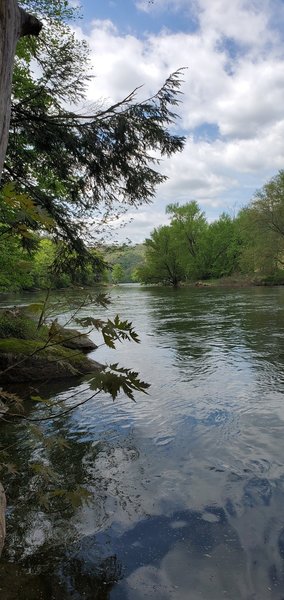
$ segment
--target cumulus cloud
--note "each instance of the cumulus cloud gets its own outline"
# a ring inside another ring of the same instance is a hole
[[[150,219],[154,226],[164,223],[162,207],[169,201],[185,201],[195,197],[206,210],[213,209],[220,212],[239,196],[240,206],[248,197],[253,182],[259,187],[283,166],[284,146],[284,54],[281,39],[281,26],[277,27],[277,19],[283,21],[283,9],[280,0],[236,0],[230,3],[225,0],[156,0],[152,3],[140,1],[135,4],[139,10],[160,13],[161,27],[159,34],[140,32],[140,35],[122,35],[117,27],[109,20],[95,20],[89,25],[88,34],[78,29],[78,35],[87,37],[90,47],[96,76],[88,88],[88,100],[93,103],[103,98],[106,103],[116,101],[127,95],[132,89],[143,84],[138,98],[150,96],[160,87],[169,73],[182,66],[189,67],[184,73],[183,102],[179,110],[181,118],[178,127],[189,137],[184,152],[161,163],[161,169],[170,179],[158,189],[157,200],[152,209],[146,209],[147,223],[141,221],[143,213],[136,213],[136,226],[132,225],[136,240],[140,231],[148,229]],[[162,27],[162,16],[165,10],[183,14],[183,28],[178,33]],[[214,126],[216,134],[212,137],[205,133],[204,124]],[[196,19],[196,28],[187,27],[187,20]]]

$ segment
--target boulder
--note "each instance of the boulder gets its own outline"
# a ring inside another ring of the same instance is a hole
[[[54,321],[51,326],[50,330],[52,339],[54,339],[59,342],[62,346],[73,349],[78,349],[86,353],[96,349],[97,345],[85,334],[75,329],[70,328],[66,328]]]
[[[10,338],[7,340],[0,340],[0,384],[26,382],[46,381],[51,380],[61,379],[89,374],[103,370],[103,365],[85,356],[82,352],[73,350],[57,345],[51,345],[44,348],[41,342],[32,340],[22,340]]]

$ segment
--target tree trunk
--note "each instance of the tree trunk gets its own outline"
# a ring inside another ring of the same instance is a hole
[[[42,24],[34,17],[30,15],[18,6],[17,0],[0,0],[0,180],[1,178],[8,142],[11,107],[11,94],[13,67],[15,53],[17,41],[20,37],[27,35],[33,35],[37,36],[42,28]],[[5,535],[5,516],[6,502],[4,490],[0,482],[0,556],[3,548]]]
[[[42,28],[42,24],[34,17],[30,15],[18,6],[17,0],[0,0],[0,180],[1,178],[6,152],[8,140],[11,108],[11,93],[13,66],[15,52],[17,40],[21,37],[27,35],[33,35],[37,36]]]

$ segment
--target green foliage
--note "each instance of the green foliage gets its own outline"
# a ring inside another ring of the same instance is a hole
[[[239,219],[243,240],[243,249],[241,259],[241,266],[244,271],[248,271],[272,277],[274,273],[277,279],[277,272],[284,266],[284,171],[281,171],[265,185],[261,190],[257,191],[251,203],[240,213]]]
[[[111,395],[112,399],[115,400],[120,392],[122,392],[128,397],[134,401],[134,392],[137,391],[145,393],[150,386],[149,384],[144,382],[139,379],[139,374],[136,372],[126,368],[119,367],[117,363],[109,365],[105,370],[98,373],[91,381],[91,388],[98,391],[102,391]]]
[[[132,323],[126,320],[124,321],[120,320],[119,316],[117,314],[113,321],[109,319],[106,322],[100,319],[96,319],[91,317],[79,318],[74,319],[77,323],[84,327],[91,327],[101,332],[105,344],[109,347],[114,349],[116,341],[133,341],[137,343],[140,342],[139,338],[132,325]]]
[[[171,285],[176,286],[185,278],[185,272],[181,263],[180,247],[177,241],[172,228],[169,226],[162,226],[152,232],[150,238],[146,239],[145,266],[138,270],[138,275],[143,282],[148,283],[156,283],[160,282]]]
[[[32,256],[25,250],[21,246],[18,240],[10,237],[0,236],[0,292],[11,291],[16,291],[20,289],[29,289],[33,287],[32,264]]]
[[[263,284],[264,285],[271,285],[275,286],[280,285],[284,285],[284,270],[278,269],[274,269],[276,270],[272,273],[268,275],[264,276],[259,279],[259,283]]]
[[[184,273],[184,278],[192,279],[199,278],[200,252],[201,241],[206,233],[208,226],[204,214],[200,209],[198,205],[194,200],[181,206],[177,203],[168,205],[166,211],[171,217],[171,228],[172,236],[176,241],[176,251],[178,255],[180,264]]]
[[[122,281],[124,276],[124,272],[122,267],[119,263],[113,265],[111,274],[112,280],[114,283],[118,283]]]
[[[38,335],[36,323],[29,318],[21,314],[15,315],[11,312],[7,311],[2,311],[4,312],[0,312],[0,339],[7,338],[32,339],[39,336]]]
[[[5,184],[0,192],[0,227],[1,235],[8,234],[16,236],[22,241],[23,247],[30,249],[34,247],[32,242],[35,238],[31,231],[32,229],[40,227],[44,228],[48,231],[51,231],[54,225],[54,221],[43,208],[42,210],[27,193],[17,191],[16,185],[13,181]]]
[[[143,244],[131,245],[125,244],[121,246],[106,246],[102,247],[102,252],[105,259],[108,264],[112,267],[115,265],[120,265],[123,270],[123,275],[121,279],[123,283],[133,281],[133,274],[135,270],[144,265],[145,255],[145,249]],[[110,277],[112,274],[110,270]]]
[[[222,214],[218,220],[209,224],[206,220],[197,203],[193,201],[184,205],[172,204],[167,207],[167,213],[171,215],[170,225],[154,229],[149,239],[145,241],[146,252],[145,257],[145,266],[137,270],[135,277],[146,283],[152,282],[170,284],[175,286],[184,281],[192,281],[207,279],[227,277],[239,271],[244,242],[240,226],[240,219],[233,219],[226,214]]]
[[[47,289],[59,289],[74,286],[93,286],[103,279],[106,266],[102,255],[97,251],[92,249],[82,257],[71,251],[62,242],[56,244],[51,238],[40,238],[33,235],[34,249],[29,251],[23,249],[19,240],[6,234],[0,240],[0,291],[13,291],[21,289],[29,290],[34,288]]]
[[[237,227],[237,221],[226,214],[222,214],[219,219],[208,225],[200,240],[200,246],[198,256],[196,262],[196,272],[199,279],[218,278],[229,276],[239,270],[240,246],[240,236]]]
[[[63,240],[70,250],[82,255],[86,254],[86,241],[90,239],[92,230],[95,239],[99,238],[108,219],[125,212],[128,206],[137,207],[153,198],[156,186],[165,179],[157,168],[160,156],[167,156],[182,149],[185,139],[168,132],[176,117],[173,110],[180,100],[181,71],[172,74],[155,96],[140,102],[136,102],[135,91],[111,107],[89,106],[89,114],[80,114],[78,106],[82,105],[90,77],[88,51],[85,42],[77,39],[67,21],[73,18],[76,11],[63,0],[24,0],[24,6],[44,21],[44,27],[38,39],[27,37],[19,41],[14,72],[10,138],[3,178],[6,192],[5,211],[12,210],[7,223],[11,232],[26,239],[35,230],[47,230],[57,240]],[[13,207],[7,201],[7,189],[12,197]],[[33,72],[36,66],[37,77]]]

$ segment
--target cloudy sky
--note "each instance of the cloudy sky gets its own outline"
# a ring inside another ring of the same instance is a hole
[[[251,199],[255,190],[259,188],[280,169],[284,168],[284,0],[81,0],[83,18],[76,27],[78,35],[86,37],[90,46],[95,76],[88,91],[88,99],[93,102],[101,98],[111,102],[122,98],[134,88],[142,84],[145,98],[156,91],[170,73],[181,67],[188,67],[184,74],[183,102],[179,109],[180,119],[179,128],[188,139],[183,153],[162,162],[162,170],[169,179],[157,189],[156,199],[151,206],[141,208],[132,214],[133,221],[120,232],[120,239],[129,238],[134,242],[142,241],[154,227],[167,222],[165,208],[168,202],[185,202],[195,198],[210,220],[214,220],[224,211],[234,214]]]

